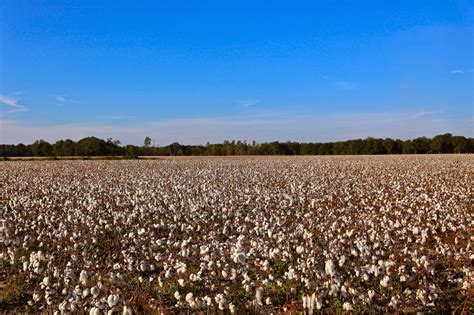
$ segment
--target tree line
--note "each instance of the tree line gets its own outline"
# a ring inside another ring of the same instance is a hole
[[[417,154],[440,153],[474,153],[474,138],[467,138],[463,136],[453,136],[450,132],[432,138],[420,137],[410,140],[372,138],[320,143],[278,142],[279,141],[259,143],[253,141],[249,143],[245,141],[225,141],[221,143],[201,145],[182,145],[177,142],[164,146],[151,146],[151,139],[146,137],[142,146],[130,145],[121,146],[120,141],[110,138],[105,140],[94,137],[86,137],[76,142],[70,139],[60,140],[52,144],[42,140],[38,140],[29,145],[19,144],[15,145],[4,144],[0,145],[0,156],[7,157],[30,157],[34,156],[41,157],[66,156],[126,156],[130,157],[145,156],[200,156],[211,155],[215,156],[230,155],[329,155],[392,154]]]

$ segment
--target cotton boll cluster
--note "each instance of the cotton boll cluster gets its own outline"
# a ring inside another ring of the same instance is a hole
[[[6,271],[0,275],[13,292],[22,292],[21,297],[3,303],[22,303],[32,312],[103,314],[107,313],[206,312],[222,311],[231,313],[301,311],[311,314],[323,310],[424,311],[438,310],[453,311],[472,292],[474,280],[473,261],[474,234],[470,171],[473,159],[470,155],[433,156],[333,157],[303,157],[194,158],[127,161],[42,161],[0,162],[0,264]]]

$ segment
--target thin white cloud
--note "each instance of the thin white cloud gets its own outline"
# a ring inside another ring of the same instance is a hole
[[[104,115],[106,116],[101,116],[98,118],[111,119],[115,120],[124,119],[133,119],[136,117],[134,116],[127,116],[111,115]]]
[[[152,122],[127,124],[109,123],[104,124],[92,123],[58,124],[38,124],[9,120],[0,120],[0,143],[31,143],[40,138],[53,142],[63,138],[78,139],[88,136],[95,136],[105,139],[111,137],[115,139],[120,139],[123,144],[142,144],[144,136],[150,136],[157,144],[164,145],[177,141],[184,144],[200,144],[220,142],[227,140],[285,141],[291,140],[304,142],[333,141],[361,138],[371,136],[383,138],[387,137],[405,139],[421,136],[433,136],[437,134],[448,132],[466,136],[473,136],[473,119],[468,117],[454,118],[446,118],[445,114],[437,115],[435,111],[420,111],[422,112],[346,113],[319,115],[297,115],[286,113],[277,113],[247,116],[164,120]]]
[[[464,70],[460,69],[452,69],[450,73],[454,75],[457,75],[455,74],[459,75],[464,74]]]
[[[336,81],[336,86],[340,88],[340,89],[347,90],[352,90],[356,88],[357,87],[357,83],[350,81],[338,81],[337,83]]]
[[[26,112],[30,111],[27,108],[23,107],[17,107],[19,108],[14,108],[9,110],[3,113],[13,113]]]
[[[246,107],[250,107],[255,105],[261,102],[258,100],[246,99],[248,100],[237,100],[236,103],[241,106]]]
[[[7,106],[7,108],[9,109],[0,111],[0,114],[8,114],[10,113],[25,112],[29,110],[24,106],[20,104],[19,103],[19,99],[15,97],[0,95],[0,103]],[[20,94],[16,94],[14,95],[18,95]]]
[[[445,112],[442,110],[435,110],[431,111],[421,111],[411,114],[413,115],[408,116],[408,119],[414,119],[430,115],[432,115],[441,113]]]
[[[14,107],[20,107],[20,105],[18,105],[18,100],[11,97],[5,96],[0,96],[0,102],[7,105]]]
[[[78,103],[78,101],[71,99],[70,99],[63,95],[57,95],[55,98],[55,100],[61,104],[61,105],[65,103]]]

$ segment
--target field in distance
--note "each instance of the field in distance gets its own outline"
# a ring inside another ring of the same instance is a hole
[[[474,216],[471,197],[473,155],[411,155],[402,156],[202,157],[160,158],[156,160],[79,161],[0,161],[0,311],[55,312],[88,312],[95,314],[111,311],[125,314],[162,311],[229,312],[332,311],[472,311],[474,274],[473,266]]]

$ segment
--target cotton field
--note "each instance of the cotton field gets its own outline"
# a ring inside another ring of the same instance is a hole
[[[258,313],[341,311],[393,311],[444,310],[472,312],[474,273],[474,215],[471,192],[473,156],[465,155],[418,156],[173,158],[156,160],[107,161],[0,161],[0,310],[33,312],[111,314],[195,312]]]

